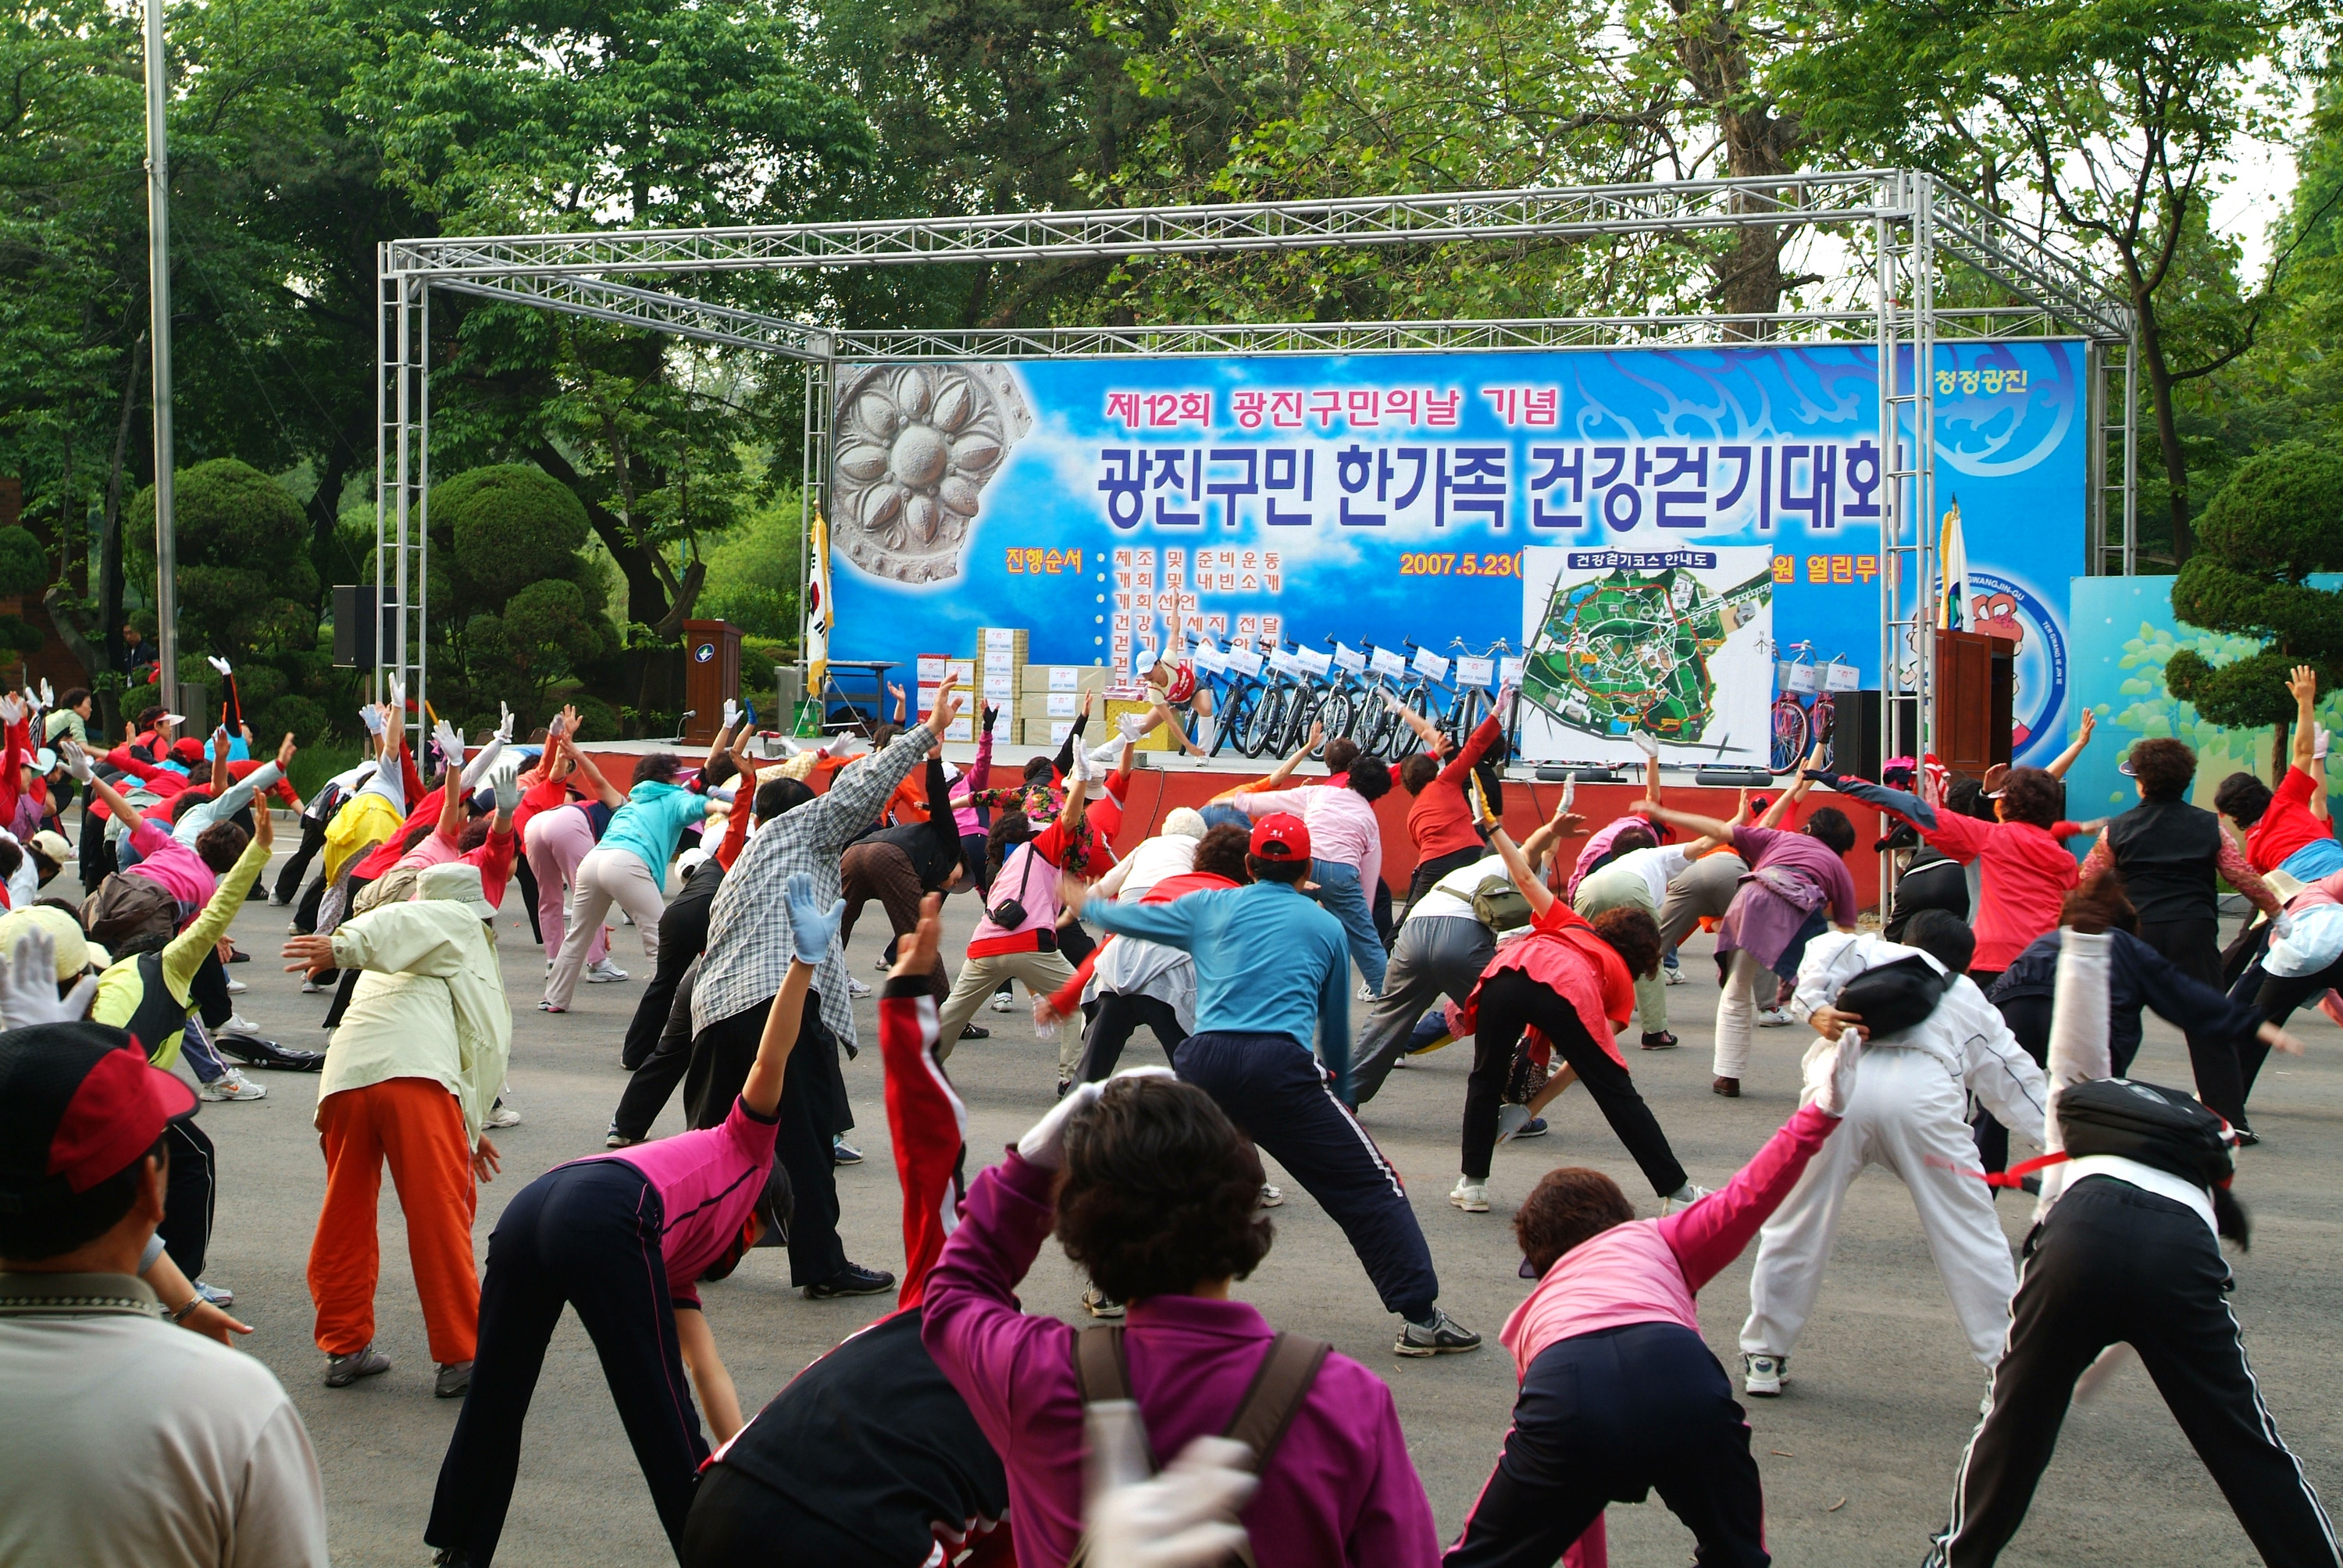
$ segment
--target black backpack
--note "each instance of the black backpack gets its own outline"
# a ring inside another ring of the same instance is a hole
[[[2065,1148],[2070,1157],[2109,1155],[2128,1159],[2200,1186],[2217,1189],[2234,1173],[2228,1123],[2182,1091],[2122,1079],[2101,1079],[2071,1085],[2060,1091],[2056,1104]]]
[[[1952,977],[1939,971],[1926,958],[1916,955],[1867,970],[1843,986],[1834,1005],[1838,1010],[1857,1015],[1873,1040],[1879,1040],[1917,1026],[1930,1016],[1952,984]]]

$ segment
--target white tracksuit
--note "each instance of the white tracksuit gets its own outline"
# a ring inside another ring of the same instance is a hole
[[[1739,1338],[1744,1352],[1786,1356],[1795,1347],[1809,1315],[1835,1240],[1845,1189],[1867,1165],[1878,1164],[1896,1175],[1910,1191],[1941,1277],[1977,1359],[1990,1369],[2001,1353],[2016,1271],[1986,1183],[1972,1174],[1977,1156],[1966,1116],[1966,1091],[1974,1092],[2002,1123],[2040,1142],[2046,1102],[2042,1070],[2021,1048],[1974,981],[1957,975],[1928,1020],[1910,1030],[1873,1040],[1862,1059],[1852,1100],[1838,1131],[1815,1155],[1783,1204],[1764,1225],[1751,1287],[1752,1310]],[[1800,969],[1791,1010],[1803,1021],[1862,971],[1916,955],[1920,951],[1872,935],[1827,932],[1810,942]]]

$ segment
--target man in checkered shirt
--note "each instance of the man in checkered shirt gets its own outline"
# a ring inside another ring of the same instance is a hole
[[[786,974],[793,950],[783,888],[792,873],[807,872],[823,903],[840,898],[840,858],[848,845],[875,822],[885,801],[945,732],[961,706],[957,693],[947,689],[927,720],[838,773],[829,791],[787,808],[756,832],[716,893],[692,1004],[693,1059],[686,1084],[686,1102],[695,1129],[722,1125],[745,1081],[772,1000]],[[838,1051],[855,1051],[856,1034],[842,947],[835,944],[819,969],[778,1111],[777,1156],[794,1191],[795,1211],[788,1239],[792,1281],[810,1298],[878,1293],[894,1288],[894,1276],[849,1262],[840,1238],[831,1140],[851,1125]]]

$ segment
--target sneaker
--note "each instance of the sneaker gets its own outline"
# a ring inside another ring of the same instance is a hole
[[[1486,1181],[1474,1181],[1468,1178],[1460,1176],[1459,1181],[1448,1196],[1452,1205],[1466,1212],[1487,1212],[1489,1208]]]
[[[520,1113],[507,1101],[499,1100],[492,1107],[483,1121],[485,1128],[502,1129],[518,1125],[522,1120]]]
[[[862,1153],[846,1142],[841,1136],[834,1136],[832,1151],[833,1164],[841,1166],[860,1164],[864,1158]]]
[[[249,990],[248,983],[237,979],[230,978],[226,980],[225,989],[231,995],[246,993]]]
[[[1671,1031],[1663,1030],[1658,1031],[1646,1031],[1641,1038],[1641,1049],[1646,1050],[1658,1050],[1674,1049],[1680,1042],[1678,1037]]]
[[[1712,1092],[1724,1097],[1737,1098],[1740,1094],[1740,1085],[1737,1078],[1719,1076],[1714,1079],[1712,1085]]]
[[[1363,1002],[1372,1003],[1379,1000],[1379,993],[1371,986],[1362,981],[1356,992],[1356,999]]]
[[[210,1305],[225,1310],[232,1306],[236,1299],[233,1290],[216,1286],[206,1281],[196,1281],[192,1288]]]
[[[989,1029],[970,1022],[963,1028],[960,1039],[963,1040],[982,1040],[990,1038]]]
[[[1501,1144],[1513,1140],[1532,1119],[1526,1105],[1501,1104],[1498,1113],[1496,1141]]]
[[[232,1013],[232,1017],[215,1032],[226,1034],[237,1034],[259,1036],[262,1031],[257,1024],[237,1013]]]
[[[1073,1084],[1073,1079],[1061,1076],[1057,1080],[1054,1099],[1061,1101],[1070,1091]]]
[[[236,1067],[228,1067],[220,1077],[200,1085],[199,1094],[203,1100],[216,1101],[255,1101],[265,1098],[266,1091],[264,1087],[249,1082]]]
[[[606,1149],[616,1150],[635,1146],[645,1141],[641,1139],[629,1137],[625,1135],[613,1127],[606,1136],[605,1144]]]
[[[567,1007],[558,1006],[547,1000],[540,1000],[537,1005],[538,1011],[548,1013],[565,1013],[568,1010]]]
[[[461,1397],[468,1390],[473,1365],[471,1361],[454,1363],[444,1363],[437,1366],[434,1390],[435,1398],[447,1399]]]
[[[1687,978],[1681,967],[1664,968],[1663,974],[1664,984],[1670,987],[1680,986],[1687,983]]]
[[[1264,1181],[1262,1185],[1256,1208],[1266,1209],[1282,1206],[1285,1201],[1285,1197],[1281,1188],[1274,1184]]]
[[[328,1388],[346,1388],[362,1377],[377,1375],[389,1370],[392,1363],[387,1357],[369,1344],[358,1352],[347,1355],[329,1356],[323,1382]]]
[[[1775,1028],[1789,1026],[1795,1021],[1787,1009],[1773,1005],[1757,1010],[1755,1021],[1758,1028]]]
[[[312,934],[304,930],[298,920],[287,923],[287,932],[288,936],[299,936]]]
[[[1745,1392],[1751,1396],[1770,1398],[1779,1396],[1786,1378],[1786,1356],[1745,1353],[1743,1357],[1745,1368]]]
[[[850,997],[858,1000],[867,998],[873,994],[872,987],[850,974],[848,978],[848,988]]]
[[[316,994],[329,990],[332,987],[319,982],[313,979],[305,979],[300,988],[302,994]]]
[[[1009,992],[995,992],[990,1000],[991,1010],[1005,1013],[1012,1010],[1014,1004],[1013,998]]]
[[[892,968],[892,960],[883,950],[874,961],[872,967],[875,971],[885,972]]]
[[[607,957],[601,962],[588,966],[584,972],[584,980],[590,984],[611,983],[625,981],[631,978],[628,972],[619,968]]]
[[[1712,1191],[1687,1181],[1679,1190],[1662,1198],[1662,1211],[1664,1215],[1678,1208],[1686,1207],[1711,1194]]]
[[[251,961],[251,954],[232,947],[230,956],[226,961],[231,964],[239,963],[246,963]]]
[[[1548,1122],[1543,1118],[1534,1118],[1514,1135],[1515,1141],[1545,1136],[1549,1131]]]
[[[896,1282],[895,1275],[886,1271],[867,1269],[850,1262],[838,1273],[824,1281],[803,1287],[803,1294],[807,1299],[817,1300],[879,1294],[893,1288]]]
[[[1125,1317],[1125,1307],[1123,1303],[1110,1297],[1094,1286],[1083,1291],[1081,1303],[1086,1312],[1094,1318],[1120,1320]]]
[[[1434,1306],[1431,1316],[1424,1323],[1404,1322],[1395,1342],[1393,1353],[1403,1356],[1423,1357],[1472,1351],[1481,1346],[1481,1336],[1455,1322],[1443,1310]]]

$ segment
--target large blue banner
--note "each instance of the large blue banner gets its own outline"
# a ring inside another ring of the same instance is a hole
[[[1218,643],[1347,645],[1525,659],[1526,755],[1579,759],[1631,758],[1636,731],[1677,760],[1763,761],[1779,662],[1808,656],[1844,689],[1880,684],[1880,525],[1891,466],[1880,442],[1876,350],[1853,345],[845,366],[838,377],[830,522],[835,658],[909,660],[920,652],[970,653],[980,627],[1027,628],[1030,661],[1131,668],[1201,634]],[[2087,423],[2080,343],[2034,341],[1943,346],[1936,364],[1939,505],[1958,509],[1968,568],[1964,623],[2019,639],[2019,755],[2056,751],[2066,679],[2065,587],[2084,561]]]

